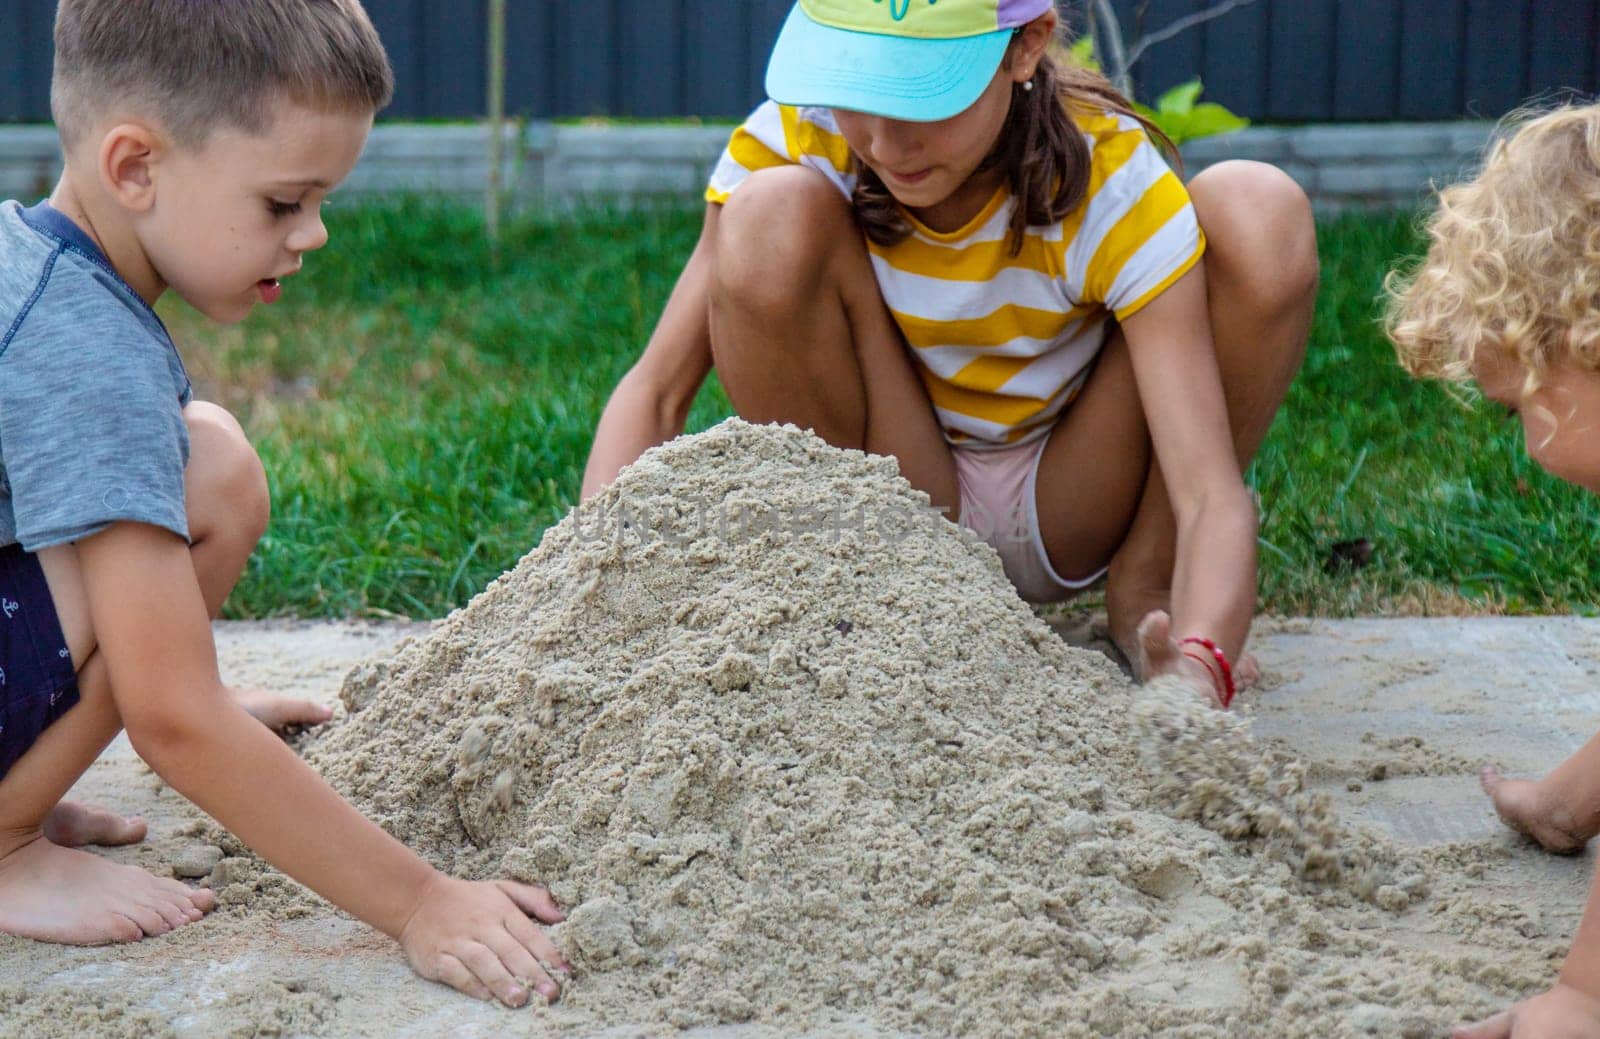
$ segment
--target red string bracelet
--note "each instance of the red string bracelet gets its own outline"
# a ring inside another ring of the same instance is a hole
[[[1196,644],[1207,650],[1218,666],[1220,677],[1213,675],[1213,681],[1217,685],[1221,705],[1224,709],[1228,708],[1236,693],[1236,689],[1230,664],[1224,651],[1212,640],[1208,638],[1192,636],[1181,640],[1180,645]],[[1185,655],[1206,664],[1207,670],[1211,671],[1210,665],[1199,655],[1185,651]]]
[[[1220,706],[1224,695],[1224,690],[1216,669],[1214,665],[1214,658],[1194,651],[1184,650],[1183,656],[1199,663],[1207,671],[1208,677],[1212,681],[1214,694]]]

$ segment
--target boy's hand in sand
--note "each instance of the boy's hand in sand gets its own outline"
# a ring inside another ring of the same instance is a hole
[[[323,724],[332,719],[334,709],[305,699],[288,697],[258,688],[228,687],[229,693],[252,717],[281,735],[290,727],[306,727]]]
[[[470,882],[438,874],[424,891],[398,938],[412,966],[418,973],[480,999],[495,998],[513,1009],[527,1004],[530,986],[554,1002],[561,988],[545,967],[565,972],[571,967],[533,919],[552,924],[566,919],[545,889],[508,881]]]
[[[1564,983],[1559,982],[1549,990],[1476,1024],[1457,1028],[1452,1034],[1452,1039],[1600,1039],[1600,1000]]]

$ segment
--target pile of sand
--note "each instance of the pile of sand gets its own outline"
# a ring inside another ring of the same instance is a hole
[[[887,460],[832,449],[808,433],[732,422],[650,452],[604,493],[549,531],[536,551],[428,635],[348,677],[342,695],[350,714],[310,745],[308,757],[364,810],[446,870],[547,883],[571,916],[555,936],[580,970],[558,1009],[516,1019],[519,1035],[627,1022],[678,1026],[753,1021],[789,1030],[857,1025],[911,1034],[996,1036],[1425,1034],[1539,984],[1545,963],[1481,963],[1384,941],[1383,920],[1427,895],[1422,867],[1366,838],[1350,840],[1301,788],[1294,766],[1254,748],[1243,723],[1160,688],[1138,695],[1102,656],[1068,648],[1011,592],[992,550],[930,510]]]

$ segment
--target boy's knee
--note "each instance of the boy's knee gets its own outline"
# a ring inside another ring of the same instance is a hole
[[[264,533],[270,518],[270,493],[263,465],[236,419],[223,408],[206,402],[194,401],[183,410],[190,439],[190,461],[186,476],[191,525],[225,522],[231,531],[256,541]]]
[[[717,303],[768,314],[781,314],[792,307],[808,305],[826,275],[830,259],[841,243],[860,241],[848,201],[825,176],[802,165],[761,170],[751,175],[722,207],[717,224],[712,292]]]
[[[1246,281],[1251,299],[1259,299],[1266,308],[1276,310],[1301,306],[1315,296],[1319,270],[1314,223],[1310,202],[1303,189],[1281,169],[1263,162],[1233,160],[1212,165],[1197,175],[1188,186],[1202,228],[1207,238],[1207,270],[1224,265],[1229,275]]]

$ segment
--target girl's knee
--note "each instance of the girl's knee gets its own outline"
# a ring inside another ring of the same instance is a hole
[[[213,535],[224,525],[230,533],[255,541],[264,533],[270,516],[270,495],[264,467],[237,420],[222,407],[197,400],[183,409],[190,440],[190,462],[185,474],[191,536]]]
[[[1238,223],[1256,227],[1267,226],[1285,230],[1312,230],[1312,213],[1309,200],[1302,188],[1284,171],[1268,163],[1244,160],[1229,160],[1207,167],[1190,181],[1188,188],[1204,227],[1209,222]]]
[[[1207,241],[1207,270],[1243,280],[1252,296],[1271,309],[1300,307],[1314,298],[1319,275],[1314,222],[1309,200],[1301,187],[1279,168],[1262,162],[1232,160],[1210,166],[1194,177],[1188,188]]]
[[[770,313],[810,304],[840,248],[861,242],[848,202],[834,184],[817,171],[801,166],[788,166],[756,171],[732,194],[719,213],[715,241],[713,289],[717,303]]]

